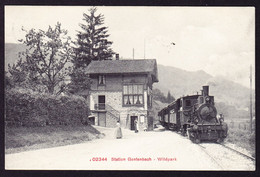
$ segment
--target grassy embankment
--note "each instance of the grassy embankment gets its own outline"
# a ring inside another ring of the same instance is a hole
[[[104,135],[100,133],[100,132],[91,126],[79,125],[72,126],[54,125],[56,126],[34,127],[6,127],[5,134],[5,154],[14,153],[30,150],[39,149],[53,147],[67,145],[81,143],[95,139],[100,138]]]
[[[255,156],[255,132],[254,130],[252,134],[249,129],[249,124],[245,122],[244,123],[238,122],[234,122],[232,123],[228,123],[229,128],[228,131],[228,135],[225,141],[236,145],[237,146],[246,149],[254,158]]]

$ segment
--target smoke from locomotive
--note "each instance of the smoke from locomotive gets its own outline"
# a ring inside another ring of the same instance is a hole
[[[167,129],[175,130],[176,131],[180,131],[184,136],[187,135],[192,142],[198,143],[202,140],[210,140],[218,142],[222,142],[226,138],[228,129],[227,125],[224,121],[224,118],[221,113],[219,118],[217,118],[217,111],[214,105],[214,96],[209,96],[209,86],[203,86],[201,94],[186,96],[179,98],[161,110],[158,114],[160,118],[160,123]]]

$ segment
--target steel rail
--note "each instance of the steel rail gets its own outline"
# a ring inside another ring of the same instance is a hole
[[[241,152],[230,147],[220,143],[216,143],[234,152],[236,152],[236,153],[241,155],[247,158],[255,161],[255,158]]]
[[[224,167],[219,163],[218,162],[213,156],[212,158],[212,154],[211,156],[206,150],[206,147],[205,147],[200,144],[196,144],[199,146],[200,146],[203,151],[213,160],[215,164],[217,164],[223,171],[224,169]]]

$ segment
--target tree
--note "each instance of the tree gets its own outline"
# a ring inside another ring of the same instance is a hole
[[[12,65],[8,64],[8,72],[4,75],[6,75],[6,81],[10,84],[8,85],[17,86],[23,86],[21,85],[25,82],[27,75],[25,65],[23,62],[24,61],[20,58],[16,63],[11,66]],[[9,78],[8,74],[9,72],[10,76]]]
[[[162,102],[163,103],[170,103],[174,101],[175,101],[175,99],[171,94],[169,90],[166,98],[165,95],[158,89],[153,89],[153,98],[156,100],[158,100]]]
[[[21,40],[27,47],[26,51],[20,53],[19,60],[13,67],[9,66],[9,72],[11,75],[15,82],[23,83],[27,80],[28,85],[33,84],[39,85],[45,87],[49,93],[53,94],[56,86],[58,86],[60,82],[64,81],[65,78],[68,74],[68,69],[65,65],[71,60],[72,54],[72,48],[70,47],[71,39],[67,35],[67,31],[61,28],[61,24],[57,23],[53,29],[50,25],[47,31],[31,29],[32,30],[27,31],[23,29],[27,34],[25,36],[25,40]]]
[[[72,61],[73,65],[73,70],[71,76],[70,90],[73,94],[86,89],[90,87],[89,79],[86,73],[86,68],[92,60],[104,60],[111,59],[114,53],[111,48],[112,42],[107,39],[109,36],[108,31],[108,27],[103,26],[104,22],[104,15],[100,14],[96,14],[97,8],[94,7],[89,9],[90,14],[83,13],[83,19],[87,24],[79,24],[82,30],[83,31],[78,31],[77,36],[77,40],[73,43],[75,44],[74,51],[75,55]]]
[[[171,94],[170,91],[168,91],[167,98],[166,97],[167,103],[170,103],[176,100],[175,99]]]
[[[158,89],[153,89],[153,96],[154,100],[157,100],[163,102],[161,103],[166,103],[167,101],[167,100],[163,93]]]
[[[13,83],[11,79],[8,75],[8,72],[5,71],[5,80],[4,78],[5,84],[5,88],[8,89],[13,87]]]
[[[74,69],[72,73],[70,74],[71,78],[71,82],[68,85],[68,91],[72,94],[77,94],[83,96],[85,96],[86,95],[81,95],[82,92],[89,88],[90,88],[91,81],[87,74],[85,73],[85,69],[81,68],[77,68],[79,69]]]
[[[104,22],[104,15],[100,14],[96,15],[97,10],[98,9],[94,7],[89,9],[90,14],[83,13],[83,20],[87,23],[85,24],[79,24],[79,25],[83,31],[78,31],[77,38],[76,42],[74,43],[76,46],[74,49],[76,54],[74,59],[73,62],[75,67],[77,68],[81,67],[85,67],[93,60],[102,60],[111,59],[111,58],[114,53],[110,47],[112,44],[112,42],[108,40],[109,34],[107,34],[108,30],[108,27],[103,26]]]

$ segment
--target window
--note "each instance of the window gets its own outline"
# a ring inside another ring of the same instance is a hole
[[[187,107],[191,106],[191,100],[185,100],[185,104]]]
[[[99,75],[98,82],[99,85],[105,85],[105,76],[103,75]]]
[[[143,85],[131,84],[127,85],[124,85],[123,88],[123,104],[128,106],[133,105],[142,105],[143,103]]]
[[[105,95],[99,95],[98,98],[98,109],[101,110],[105,110]]]

